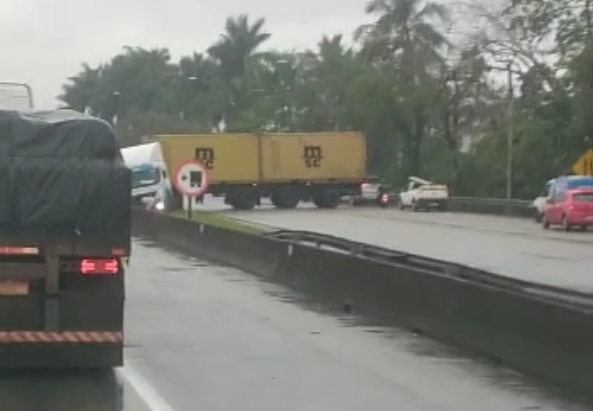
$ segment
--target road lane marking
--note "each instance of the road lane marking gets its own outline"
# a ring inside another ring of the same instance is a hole
[[[141,401],[145,403],[149,411],[175,411],[158,392],[138,371],[129,365],[127,365],[117,370],[117,371],[121,378],[125,380],[136,392]]]

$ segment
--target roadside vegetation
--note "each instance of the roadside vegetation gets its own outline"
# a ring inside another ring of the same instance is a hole
[[[191,220],[199,223],[224,229],[238,231],[255,235],[260,235],[266,232],[266,228],[250,222],[240,220],[218,213],[197,210],[193,210],[191,217]],[[190,218],[187,211],[178,210],[171,213],[171,215],[180,218]]]
[[[116,122],[123,146],[140,143],[142,136],[153,133],[209,132],[218,127],[230,132],[360,130],[369,137],[370,171],[399,184],[411,174],[449,184],[454,195],[467,196],[533,198],[547,179],[569,171],[573,162],[593,143],[593,11],[592,0],[504,0],[500,2],[470,1],[448,7],[436,2],[413,0],[372,0],[365,8],[375,23],[359,27],[355,33],[339,33],[321,38],[312,50],[273,50],[266,46],[272,35],[261,17],[244,15],[228,17],[221,34],[213,33],[213,46],[173,62],[168,50],[127,47],[120,54],[96,68],[84,64],[81,71],[68,79],[60,99],[67,105]]]

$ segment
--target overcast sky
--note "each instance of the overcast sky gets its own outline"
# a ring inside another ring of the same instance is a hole
[[[0,47],[3,57],[0,66],[0,82],[5,80],[28,82],[34,89],[37,105],[44,108],[56,106],[55,98],[67,77],[77,73],[83,61],[93,65],[110,59],[126,45],[149,47],[168,47],[176,57],[196,51],[202,51],[217,39],[222,30],[226,17],[246,13],[253,17],[265,17],[267,30],[273,34],[268,46],[282,48],[313,48],[322,34],[347,33],[349,41],[352,30],[369,19],[364,15],[365,0],[302,0],[296,1],[276,0],[169,0],[164,2],[152,0],[0,0]]]

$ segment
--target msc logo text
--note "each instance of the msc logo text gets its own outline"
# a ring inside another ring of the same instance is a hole
[[[322,150],[320,146],[305,146],[303,150],[303,159],[307,168],[317,168],[321,167],[321,163],[324,157],[323,156]]]
[[[207,148],[201,147],[195,149],[195,158],[203,163],[206,168],[213,171],[215,164],[215,151],[211,148]]]

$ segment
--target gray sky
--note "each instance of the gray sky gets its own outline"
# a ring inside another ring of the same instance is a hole
[[[175,57],[195,51],[202,51],[217,39],[227,16],[247,13],[252,16],[266,18],[268,31],[274,34],[268,46],[282,48],[312,48],[323,34],[347,33],[349,41],[352,30],[369,19],[364,14],[365,0],[301,0],[297,1],[261,0],[170,0],[163,2],[152,0],[0,0],[0,48],[4,57],[0,66],[0,80],[27,81],[34,89],[37,105],[44,108],[56,106],[55,98],[67,77],[78,72],[83,61],[93,65],[110,59],[126,45],[146,47],[168,47]]]

